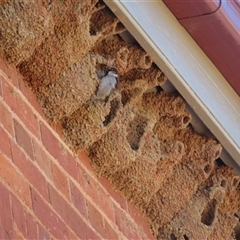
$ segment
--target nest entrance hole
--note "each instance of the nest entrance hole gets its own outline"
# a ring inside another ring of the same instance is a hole
[[[104,122],[103,120],[103,125],[105,126],[109,125],[110,122],[114,119],[117,114],[118,111],[121,106],[119,105],[121,105],[120,100],[119,102],[116,98],[114,99],[110,102],[110,111],[108,115],[106,116]]]
[[[173,240],[177,240],[177,236],[176,238],[175,234],[172,233],[170,236],[170,239]]]
[[[130,122],[128,129],[127,140],[129,143],[131,147],[134,151],[137,151],[139,147],[140,140],[143,135],[145,131],[145,128],[147,125],[148,120],[144,117],[139,115],[136,115],[133,121]]]
[[[208,202],[203,211],[201,215],[201,222],[206,225],[209,226],[211,226],[215,218],[215,216],[217,201],[214,199],[212,199],[212,200]]]

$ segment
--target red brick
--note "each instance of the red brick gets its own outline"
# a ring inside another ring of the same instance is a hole
[[[8,134],[6,133],[4,129],[0,126],[0,152],[4,153],[7,157],[11,158],[11,148]]]
[[[40,124],[42,139],[44,145],[48,151],[60,164],[69,174],[71,176],[75,179],[77,179],[77,166],[76,161],[70,153],[62,146],[58,140],[48,128],[46,125],[41,122],[40,123]]]
[[[34,189],[31,190],[32,196],[33,209],[35,214],[41,222],[48,230],[53,236],[59,239],[68,239],[68,232],[67,228],[65,224],[53,210],[40,196]],[[45,239],[40,236],[39,235],[40,239]]]
[[[69,227],[68,231],[68,235],[70,240],[75,240],[73,239],[77,240],[81,240]],[[81,239],[83,240],[87,239],[85,238],[86,239]],[[84,234],[85,236],[87,235],[85,234]]]
[[[61,196],[50,184],[49,186],[49,190],[51,202],[53,207],[59,215],[76,234],[76,235],[82,239],[84,239],[85,235],[85,229],[83,220],[74,210]]]
[[[99,187],[100,188],[96,189],[98,195],[98,199],[97,203],[98,207],[103,210],[105,214],[113,223],[115,220],[115,214],[113,205],[112,201],[110,197],[103,189]]]
[[[81,151],[82,152],[78,153],[78,158],[80,163],[86,167],[86,168],[92,172],[93,172],[92,165],[91,167],[90,161],[86,153],[87,152]]]
[[[4,239],[4,230],[1,224],[1,221],[0,223],[0,239]]]
[[[85,197],[84,196],[80,191],[75,185],[75,184],[70,181],[70,185],[71,191],[72,201],[74,205],[78,210],[80,214],[86,218],[87,218],[87,213]]]
[[[68,184],[68,180],[65,174],[53,163],[52,164],[52,169],[53,181],[56,188],[57,189],[62,193],[70,200],[69,188]]]
[[[0,229],[2,229],[2,239],[14,239],[14,233],[12,215],[10,203],[10,197],[8,189],[6,189],[1,183],[0,185],[0,214]]]
[[[62,130],[62,125],[59,123],[50,123],[51,128],[56,132],[61,139],[65,139],[64,138]]]
[[[14,120],[14,126],[16,138],[17,143],[25,150],[29,157],[33,160],[34,158],[33,150],[32,145],[32,141],[29,135],[20,123],[15,119]]]
[[[16,228],[15,229],[14,233],[15,231],[15,239],[22,240],[20,239],[24,240],[25,239],[20,231]]]
[[[128,211],[128,207],[127,200],[118,193],[114,191],[112,186],[108,180],[104,178],[98,178],[98,179],[102,186],[106,189],[109,194],[119,205],[119,206],[127,212]]]
[[[34,113],[24,100],[22,96],[21,97],[17,91],[16,93],[16,89],[15,89],[6,82],[3,82],[2,86],[3,88],[3,94],[4,100],[9,106],[12,110],[23,122],[30,131],[38,138],[40,138],[40,134],[38,120],[37,116]]]
[[[118,235],[115,230],[111,227],[107,221],[105,221],[105,239],[118,239]]]
[[[26,219],[26,223],[27,233],[26,238],[29,239],[38,239],[38,234],[37,223],[33,218],[33,216],[28,213],[25,213]]]
[[[88,217],[92,227],[102,236],[104,237],[105,233],[105,227],[104,229],[103,219],[101,214],[91,203],[87,201]]]
[[[103,191],[98,182],[93,179],[79,164],[79,176],[78,181],[80,185],[83,189],[86,194],[91,197],[92,200],[97,204],[100,209],[103,209],[105,214],[107,215],[110,220],[114,221],[115,218],[113,204],[112,205],[112,200],[110,199],[110,195]]]
[[[23,79],[19,79],[19,87],[21,91],[25,97],[31,104],[38,113],[43,117],[45,116],[43,112],[42,108],[39,103],[37,99],[36,94],[32,91],[31,91],[30,87],[28,87],[26,83]]]
[[[52,174],[51,163],[50,158],[47,154],[43,148],[44,147],[40,145],[35,141],[37,140],[32,139],[33,145],[34,154],[34,158],[40,168],[41,168],[48,178],[52,180],[53,179]]]
[[[138,229],[137,230],[137,225],[133,222],[129,215],[128,215],[121,209],[116,208],[115,210],[115,214],[116,218],[115,222],[119,229],[127,238],[128,239],[134,239],[132,240],[138,239],[142,239],[142,237]]]
[[[39,224],[38,225],[39,233],[39,237],[35,239],[38,239],[51,240],[51,237],[50,237],[48,232]]]
[[[98,202],[98,195],[96,189],[99,188],[99,184],[83,169],[81,165],[77,164],[78,168],[78,181],[81,187],[84,191],[85,193],[91,197],[94,202]]]
[[[27,156],[21,150],[14,142],[11,142],[12,148],[12,158],[14,163],[20,170],[23,174],[26,179],[32,184],[34,188],[36,188],[39,192],[47,201],[49,200],[48,195],[47,184],[46,180],[43,175],[39,170]]]
[[[25,236],[27,235],[26,226],[26,221],[25,212],[23,207],[19,200],[12,194],[11,193],[12,210],[13,214],[13,218],[16,225],[19,231]]]
[[[1,59],[0,60],[0,72],[2,71],[6,75],[8,79],[5,80],[12,82],[11,83],[18,88],[18,80],[19,74],[17,72],[16,68],[9,66],[7,66],[5,62]]]
[[[2,78],[3,78],[0,74],[0,96],[3,97],[2,84]]]
[[[12,164],[10,164],[0,153],[0,178],[11,188],[14,193],[20,197],[27,206],[31,207],[31,198],[29,186],[27,182],[25,180],[16,170]]]
[[[96,230],[93,230],[90,226],[86,225],[85,224],[86,232],[86,239],[89,240],[95,240],[102,239],[96,232]]]
[[[0,114],[1,118],[0,121],[8,132],[13,136],[14,131],[13,130],[12,116],[10,112],[6,107],[0,99]]]
[[[152,234],[150,230],[150,228],[146,220],[143,216],[141,212],[137,209],[130,203],[128,203],[128,207],[130,216],[133,218],[135,222],[142,231],[147,237],[147,239],[155,239]]]

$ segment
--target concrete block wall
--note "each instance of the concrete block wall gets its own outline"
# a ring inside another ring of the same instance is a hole
[[[56,124],[50,126],[44,117],[35,95],[24,83],[21,77],[14,68],[9,67],[0,59],[0,204],[0,239],[121,239],[153,239],[146,221],[134,207],[118,194],[114,192],[109,182],[105,179],[96,177],[93,172],[87,156],[84,152],[74,155],[62,140],[60,125]]]

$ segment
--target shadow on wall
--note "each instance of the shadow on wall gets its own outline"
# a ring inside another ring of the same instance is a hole
[[[214,239],[218,236],[226,236],[225,240],[234,235],[233,230],[237,220],[234,214],[239,210],[239,180],[227,167],[215,165],[215,160],[220,156],[221,146],[217,141],[198,134],[190,127],[191,116],[185,109],[184,100],[178,95],[158,91],[167,78],[138,44],[130,44],[123,41],[118,34],[125,30],[122,24],[100,0],[62,1],[24,1],[6,0],[0,2],[0,20],[1,38],[0,53],[2,58],[10,64],[17,67],[27,83],[36,94],[38,100],[49,121],[61,123],[65,140],[73,151],[84,150],[88,152],[93,168],[97,175],[105,177],[113,184],[114,188],[140,209],[148,221],[154,235],[159,239]],[[105,66],[114,66],[118,69],[120,77],[120,91],[111,97],[106,104],[99,101],[88,101],[93,97],[100,82],[98,76]],[[156,91],[147,91],[154,88]]]

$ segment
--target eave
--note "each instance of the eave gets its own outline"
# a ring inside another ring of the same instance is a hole
[[[220,158],[228,165],[233,167],[238,174],[240,174],[240,127],[239,129],[240,117],[239,107],[240,105],[240,98],[227,82],[219,71],[181,25],[162,1],[123,1],[105,0],[105,2],[133,36],[151,57],[158,66],[166,75],[170,81],[187,102],[196,115],[195,121],[198,116],[201,120],[219,141],[223,146],[223,151]]]

